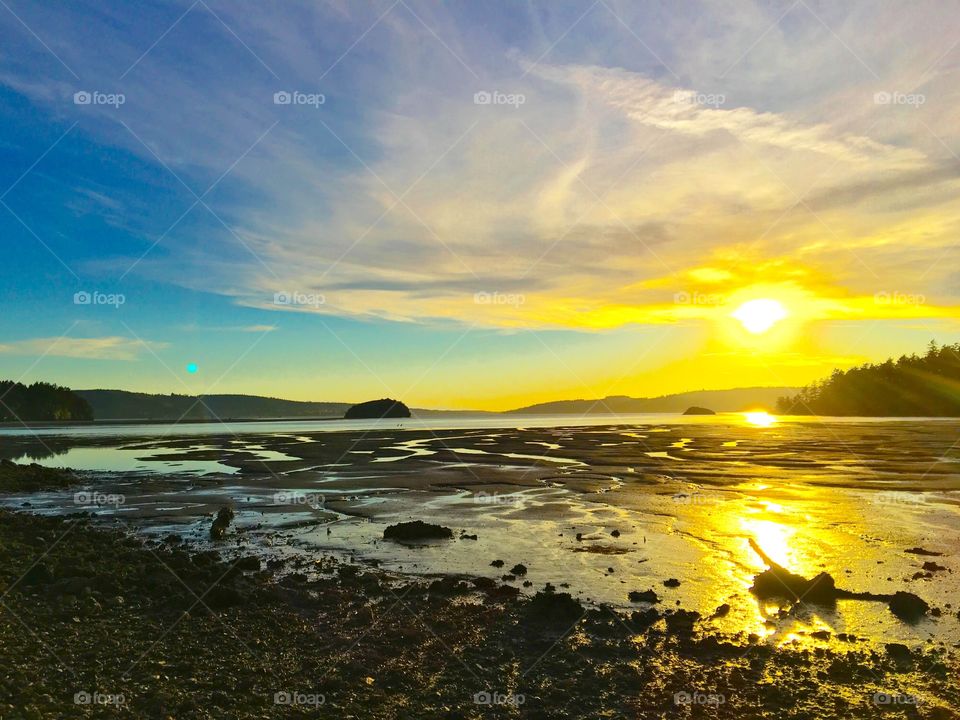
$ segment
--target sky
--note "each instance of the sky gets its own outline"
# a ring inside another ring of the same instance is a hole
[[[698,389],[809,383],[839,368],[922,350],[929,341],[959,342],[957,234],[960,217],[960,3],[948,2],[520,2],[386,0],[270,3],[229,1],[43,3],[1,0],[0,22],[0,378],[148,392],[261,394],[293,399],[355,402],[389,395],[416,407],[505,409],[553,399],[662,394]],[[742,321],[744,303],[773,300],[778,310],[769,330],[752,333]]]

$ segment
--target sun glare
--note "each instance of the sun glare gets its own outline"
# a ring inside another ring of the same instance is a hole
[[[780,321],[788,316],[786,309],[779,301],[770,299],[755,299],[746,302],[739,306],[732,316],[739,321],[748,332],[755,334],[760,334],[767,331]]]
[[[744,417],[747,423],[759,427],[767,427],[773,424],[776,420],[775,416],[772,415],[765,411],[752,411],[744,413]]]

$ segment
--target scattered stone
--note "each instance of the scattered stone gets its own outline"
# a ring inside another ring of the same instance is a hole
[[[724,603],[718,606],[711,617],[712,618],[717,618],[724,617],[729,614],[731,610],[731,606],[727,603]]]
[[[628,595],[629,600],[632,602],[636,602],[659,603],[660,599],[658,595],[652,590],[640,591],[631,591]]]
[[[522,576],[526,575],[528,570],[526,566],[522,564],[518,563],[510,570],[510,574],[517,576]]]
[[[261,570],[261,559],[255,556],[246,556],[237,561],[235,565],[235,568],[241,571],[248,572],[255,572]]]
[[[49,584],[54,582],[54,576],[48,567],[44,564],[38,562],[31,567],[23,576],[21,583],[28,586],[43,585]]]
[[[635,611],[631,614],[630,619],[634,626],[638,629],[645,629],[656,623],[660,618],[660,614],[653,608]]]
[[[933,561],[927,561],[923,563],[922,568],[923,570],[936,572],[939,571],[946,571],[948,568],[937,563]]]
[[[609,534],[613,537],[616,538],[620,537],[621,534],[619,530],[615,529]]]
[[[500,568],[504,566],[504,561],[499,559],[496,559],[490,563],[491,566],[496,568]]]
[[[943,553],[931,551],[919,547],[915,547],[910,549],[905,550],[904,552],[917,555],[923,556],[934,557],[938,557],[943,555]]]
[[[679,634],[690,634],[693,630],[694,625],[701,617],[700,613],[695,611],[689,611],[680,609],[666,615],[665,618],[668,630],[671,632]]]
[[[885,646],[885,650],[890,657],[899,662],[912,660],[912,656],[910,650],[906,645],[899,643],[887,643]]]
[[[465,533],[461,534],[460,539],[465,540],[474,540],[474,541],[478,540],[478,536],[475,534],[468,534]]]
[[[225,537],[227,529],[234,518],[235,514],[232,508],[228,506],[225,506],[220,508],[214,520],[210,529],[210,539],[217,541],[221,540]]]
[[[453,533],[450,528],[417,520],[416,521],[404,522],[389,526],[384,531],[383,535],[384,539],[400,541],[409,541],[443,539],[452,539]]]
[[[538,592],[527,606],[526,620],[531,623],[554,624],[560,623],[567,624],[574,623],[584,615],[584,609],[580,602],[575,599],[568,593],[552,593]]]
[[[671,578],[663,581],[663,586],[673,588],[680,586],[681,582],[675,578]]]
[[[907,622],[916,622],[930,610],[928,604],[923,600],[914,594],[901,591],[897,591],[887,603],[892,613],[898,618]]]

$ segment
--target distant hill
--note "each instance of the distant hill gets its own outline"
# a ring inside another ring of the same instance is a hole
[[[364,402],[350,407],[344,414],[344,419],[369,419],[392,418],[409,418],[411,413],[408,407],[400,401],[391,399],[380,399]]]
[[[8,381],[0,381],[0,421],[81,421],[92,420],[94,416],[91,407],[86,400],[68,388],[44,382],[36,382],[28,386],[18,382]]]
[[[734,412],[755,409],[774,410],[779,397],[796,393],[799,389],[787,387],[750,387],[721,390],[701,390],[649,398],[634,398],[626,396],[611,396],[601,399],[583,399],[546,402],[517,409],[510,412],[525,414],[592,414],[608,413],[625,414],[648,413],[681,413],[691,406],[708,408],[717,412]]]
[[[840,416],[877,416],[900,417],[920,416],[937,417],[960,417],[960,344],[940,346],[931,341],[924,356],[906,355],[877,364],[867,364],[844,371],[835,370],[829,378],[803,388],[796,393],[788,393],[778,402],[777,411],[786,414],[810,414]]]
[[[165,421],[186,420],[308,418],[341,418],[352,403],[328,402],[305,402],[250,395],[228,394],[217,394],[200,396],[149,394],[115,390],[96,389],[92,390],[78,390],[74,392],[89,403],[97,420],[156,420]]]

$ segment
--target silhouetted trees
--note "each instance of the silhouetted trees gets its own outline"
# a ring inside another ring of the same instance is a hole
[[[93,412],[88,402],[68,388],[44,382],[37,382],[28,386],[18,382],[8,381],[0,381],[0,421],[44,421],[93,420]]]
[[[904,355],[895,361],[891,359],[879,364],[866,364],[846,371],[834,370],[830,377],[807,386],[794,396],[779,398],[776,409],[780,414],[858,416],[960,416],[960,344],[939,346],[931,340],[925,355]]]

